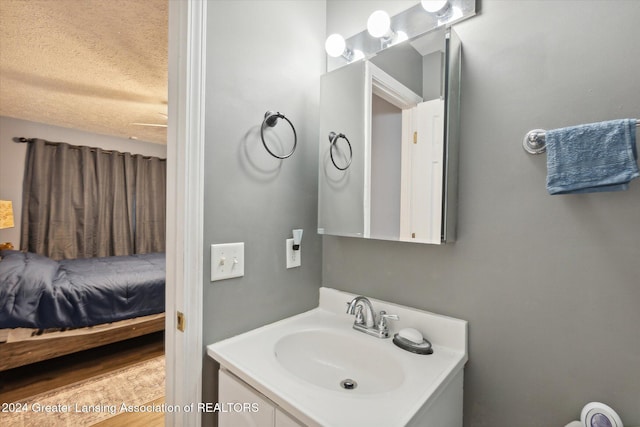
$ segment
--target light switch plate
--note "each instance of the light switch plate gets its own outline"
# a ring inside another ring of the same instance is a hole
[[[238,243],[216,244],[211,244],[211,281],[221,280],[231,278],[244,276],[244,242]]]
[[[293,238],[289,238],[291,239],[286,239],[286,267],[287,269],[301,266],[301,249],[293,250]]]

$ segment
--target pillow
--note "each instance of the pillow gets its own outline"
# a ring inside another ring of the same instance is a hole
[[[5,257],[11,254],[15,253],[19,253],[21,251],[15,250],[6,249],[4,250],[0,250],[0,259]]]
[[[0,253],[2,260],[0,263],[0,282],[8,281],[9,282],[23,282],[42,285],[51,284],[57,274],[59,265],[58,262],[46,257],[34,253],[9,250],[5,250]]]

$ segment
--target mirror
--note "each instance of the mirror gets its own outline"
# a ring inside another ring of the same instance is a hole
[[[457,162],[461,42],[453,30],[442,28],[378,52],[370,58],[355,62],[325,74],[321,81],[319,163],[319,206],[318,233],[322,234],[437,244],[455,241],[455,228],[457,184]]]

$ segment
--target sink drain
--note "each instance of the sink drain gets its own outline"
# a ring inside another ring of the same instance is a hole
[[[345,379],[340,382],[340,386],[344,389],[348,390],[352,390],[356,388],[357,387],[357,383],[355,380],[351,379]]]

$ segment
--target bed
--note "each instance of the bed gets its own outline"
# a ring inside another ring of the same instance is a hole
[[[4,355],[0,360],[0,371],[46,359],[146,334],[164,329],[165,285],[165,257],[163,253],[56,261],[34,253],[15,251],[0,251],[0,352]]]

